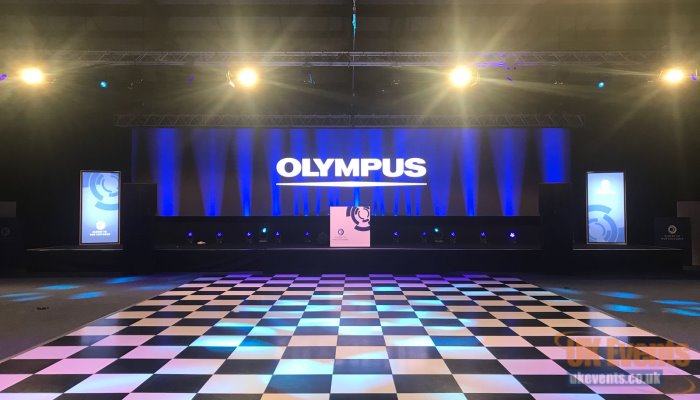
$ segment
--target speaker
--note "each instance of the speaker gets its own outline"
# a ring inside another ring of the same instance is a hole
[[[573,247],[573,206],[571,185],[568,183],[559,183],[553,184],[548,183],[539,185],[539,211],[541,219],[541,246],[544,251],[571,251]]]
[[[121,197],[122,205],[122,243],[125,251],[146,251],[153,249],[153,224],[157,209],[157,184],[130,183],[126,183],[122,185],[122,193]]]

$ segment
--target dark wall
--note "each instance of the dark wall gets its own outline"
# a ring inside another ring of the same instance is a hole
[[[26,222],[27,246],[39,246],[77,243],[78,230],[78,172],[82,169],[123,170],[125,178],[130,176],[131,130],[113,128],[113,116],[119,99],[111,98],[109,93],[88,89],[61,90],[57,87],[48,92],[36,93],[22,92],[12,95],[0,92],[0,200],[18,200],[18,214]],[[677,92],[642,88],[637,92],[617,96],[611,92],[583,100],[566,100],[565,108],[583,111],[586,116],[586,127],[572,131],[572,177],[574,189],[578,241],[584,241],[585,172],[591,170],[622,170],[627,172],[628,192],[628,230],[630,243],[651,243],[653,217],[675,215],[675,202],[679,200],[700,200],[700,131],[700,117],[698,113],[697,86]]]
[[[108,105],[112,99],[89,91],[67,91],[57,88],[49,92],[26,93],[0,98],[0,184],[0,201],[18,201],[18,215],[25,223],[26,242],[28,247],[63,244],[76,244],[78,240],[79,174],[80,169],[129,170],[130,139],[129,130],[113,128],[113,113]]]

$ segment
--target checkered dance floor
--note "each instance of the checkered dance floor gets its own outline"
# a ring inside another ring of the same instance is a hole
[[[374,275],[359,277],[340,275],[307,276],[289,275],[259,276],[232,274],[203,277],[105,318],[0,364],[0,400],[77,399],[181,400],[230,399],[440,399],[499,400],[700,399],[700,354],[578,303],[515,278],[468,275],[449,276],[429,275],[406,276]]]

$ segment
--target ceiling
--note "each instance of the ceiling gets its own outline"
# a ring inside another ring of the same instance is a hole
[[[218,51],[441,51],[626,50],[669,50],[683,52],[695,52],[700,16],[700,3],[696,0],[537,0],[356,0],[357,27],[354,33],[352,24],[353,0],[125,0],[28,0],[6,1],[0,5],[0,49],[126,50]]]

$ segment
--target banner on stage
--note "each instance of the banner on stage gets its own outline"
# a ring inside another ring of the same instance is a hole
[[[80,244],[120,244],[120,171],[81,171],[80,216]]]
[[[625,181],[623,172],[587,172],[587,243],[592,244],[626,244],[626,214]]]
[[[370,207],[356,206],[350,206],[346,207],[330,207],[330,247],[370,247]]]

